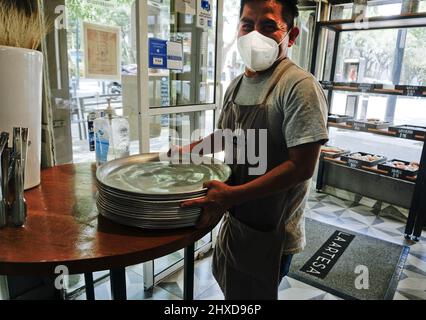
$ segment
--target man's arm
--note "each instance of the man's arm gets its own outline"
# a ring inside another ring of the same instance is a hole
[[[174,153],[182,154],[189,153],[193,153],[194,148],[198,146],[211,146],[211,148],[201,148],[199,154],[201,156],[220,152],[224,151],[224,138],[221,130],[218,130],[206,137],[198,141],[196,141],[188,145],[180,147],[178,146],[174,148],[173,147],[169,150],[168,155],[170,156]],[[219,144],[214,141],[218,139],[222,139],[222,143]],[[207,149],[209,152],[205,153]]]
[[[312,178],[319,155],[321,147],[319,143],[313,143],[299,146],[289,149],[289,159],[283,163],[262,176],[246,184],[240,186],[236,186],[234,192],[234,196],[236,200],[234,204],[241,204],[245,202],[265,197],[288,190],[300,183],[309,179]]]
[[[207,182],[204,187],[209,188],[207,198],[186,203],[184,205],[203,207],[205,212],[201,217],[199,225],[204,226],[215,217],[225,212],[232,206],[265,197],[269,195],[288,190],[298,184],[311,178],[320,153],[320,146],[328,140],[327,121],[328,110],[325,95],[319,83],[311,76],[307,76],[295,83],[289,92],[292,92],[288,97],[282,92],[282,100],[279,104],[283,109],[284,118],[282,128],[289,154],[289,159],[266,174],[250,182],[240,186],[230,186],[217,181]]]
[[[217,181],[212,181],[205,184],[205,187],[209,189],[207,196],[201,199],[186,202],[181,206],[186,207],[204,207],[204,212],[198,225],[201,228],[208,226],[211,220],[222,214],[232,207],[240,204],[269,196],[284,191],[288,190],[300,183],[310,179],[313,175],[320,151],[321,143],[312,143],[295,147],[289,149],[289,159],[264,175],[248,183],[237,186],[229,186],[224,183]]]

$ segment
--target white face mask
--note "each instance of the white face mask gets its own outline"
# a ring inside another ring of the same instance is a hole
[[[255,72],[266,70],[272,66],[278,58],[280,45],[284,43],[283,50],[283,57],[287,56],[289,39],[289,31],[283,40],[279,44],[274,40],[261,34],[257,31],[253,31],[243,36],[238,39],[238,49],[241,57],[247,68]]]

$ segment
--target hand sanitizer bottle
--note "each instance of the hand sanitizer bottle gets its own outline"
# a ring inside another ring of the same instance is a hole
[[[106,112],[108,116],[102,116],[94,120],[93,126],[95,142],[96,160],[98,166],[102,165],[108,161],[108,156],[111,152],[111,143],[110,139],[111,135],[111,129],[112,115],[113,111],[110,103],[110,99],[108,99],[108,104],[109,104],[108,108]]]
[[[130,137],[129,132],[130,128],[128,120],[125,118],[116,116],[111,105],[111,97],[108,100],[108,107],[105,113],[105,117],[98,118],[94,122],[95,143],[97,166],[101,165],[112,160],[124,157],[129,156]]]
[[[129,150],[130,148],[130,127],[129,122],[127,118],[117,116],[112,119],[112,148],[114,152],[114,159],[123,158],[129,156],[130,152]]]

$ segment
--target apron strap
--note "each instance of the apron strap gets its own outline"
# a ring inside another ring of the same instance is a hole
[[[234,101],[235,97],[238,92],[238,89],[242,81],[244,74],[240,74],[237,78],[236,77],[234,82],[230,85],[224,96],[223,103],[221,110],[221,115],[219,119],[219,121],[221,121],[223,114],[229,107],[231,101]]]
[[[230,101],[232,101],[234,102],[236,98],[240,87],[243,79],[244,77],[244,73],[237,77],[237,78],[235,86],[232,90],[232,93]]]
[[[263,97],[259,105],[265,105],[269,97],[275,88],[277,84],[281,79],[287,70],[295,64],[288,59],[289,58],[285,58],[280,61],[275,69],[272,74],[268,83],[266,92]],[[223,113],[227,108],[230,102],[234,102],[238,93],[241,84],[244,76],[244,72],[243,74],[239,75],[231,85],[227,91],[224,97],[222,111]],[[285,62],[283,61],[287,62],[283,68],[282,64]]]
[[[287,70],[291,68],[294,64],[295,63],[291,62],[288,58],[284,58],[284,59],[280,61],[273,73],[268,83],[268,89],[265,93],[262,100],[261,100],[263,105],[267,103],[266,102],[278,83],[282,78],[285,74]]]

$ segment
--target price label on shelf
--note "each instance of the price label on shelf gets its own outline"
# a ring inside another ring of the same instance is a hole
[[[360,131],[368,131],[368,128],[366,123],[358,122],[354,122],[353,126],[353,130]]]
[[[349,158],[348,161],[348,166],[352,168],[359,168],[361,166],[359,161],[354,159]]]
[[[415,134],[413,130],[407,129],[402,129],[402,128],[398,130],[398,137],[406,139],[413,139],[415,138]]]
[[[358,85],[358,89],[362,92],[372,92],[374,88],[374,84],[365,83],[361,83]]]
[[[391,168],[391,176],[394,178],[400,178],[402,174],[403,174],[401,170],[393,168],[392,170]]]
[[[321,86],[322,84],[323,89],[328,90],[332,89],[333,87],[333,82],[329,81],[321,81]]]
[[[423,90],[420,90],[420,88],[416,86],[407,86],[406,88],[406,92],[407,96],[421,96]]]
[[[409,96],[423,96],[423,93],[426,89],[425,87],[415,86],[396,86],[394,87],[398,90],[402,90],[404,95]]]

